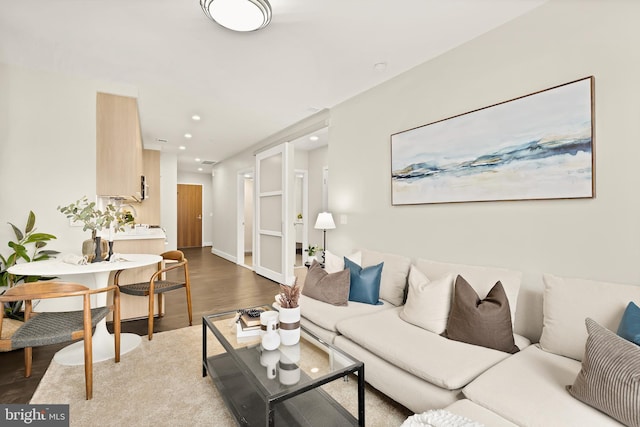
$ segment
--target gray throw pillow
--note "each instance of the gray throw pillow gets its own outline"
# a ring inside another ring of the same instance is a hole
[[[640,427],[640,346],[628,341],[603,327],[588,317],[585,321],[588,333],[582,367],[573,385],[567,387],[570,394],[579,400],[603,412],[628,426]]]
[[[348,305],[348,301],[350,288],[350,271],[347,269],[334,273],[327,273],[315,259],[308,271],[302,290],[302,294],[308,297],[334,305],[339,306],[344,306]]]
[[[462,276],[458,275],[455,284],[453,301],[446,328],[442,336],[454,340],[515,354],[519,350],[514,341],[509,302],[505,290],[499,280],[491,289],[485,299],[481,300],[475,290]]]

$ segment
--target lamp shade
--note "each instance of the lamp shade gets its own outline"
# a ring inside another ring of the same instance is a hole
[[[327,212],[322,212],[318,214],[318,216],[314,228],[317,229],[324,229],[322,230],[331,229],[335,229],[336,227],[331,213]]]
[[[271,20],[271,7],[268,0],[200,0],[201,7],[206,15],[215,22],[224,27],[234,31],[245,32],[258,30],[267,26]]]

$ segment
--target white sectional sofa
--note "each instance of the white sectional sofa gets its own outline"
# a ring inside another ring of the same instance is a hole
[[[516,315],[521,273],[505,269],[445,263],[362,250],[360,263],[364,268],[384,262],[380,290],[380,306],[349,301],[346,306],[334,306],[303,295],[300,302],[303,325],[319,336],[364,362],[366,382],[416,413],[442,408],[478,421],[488,426],[596,426],[621,425],[616,420],[571,396],[565,387],[573,384],[579,372],[587,338],[585,318],[590,317],[608,329],[615,331],[629,300],[640,304],[640,287],[557,277],[545,274],[543,326],[540,343],[532,345],[528,339],[513,333],[514,341],[520,351],[514,354],[452,340],[403,319],[403,310],[408,307],[412,294],[409,290],[421,272],[432,283],[447,277],[463,276],[482,299],[498,280],[503,284],[514,321]]]

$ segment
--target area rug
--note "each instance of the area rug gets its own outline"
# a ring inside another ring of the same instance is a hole
[[[141,345],[133,351],[122,356],[119,364],[107,361],[94,364],[93,400],[85,401],[83,366],[63,366],[52,361],[31,400],[31,404],[70,404],[70,426],[77,426],[209,426],[223,427],[237,425],[213,383],[209,377],[202,377],[202,326],[194,326],[155,334],[153,340],[149,341],[144,338]],[[367,386],[365,401],[366,426],[400,426],[410,413],[403,407]],[[325,390],[353,414],[357,414],[357,380],[344,381],[338,380],[324,386]]]

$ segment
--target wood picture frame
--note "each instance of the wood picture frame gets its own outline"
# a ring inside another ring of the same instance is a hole
[[[594,173],[594,77],[591,76],[391,135],[391,205],[401,205],[490,201],[593,198],[595,194]]]

